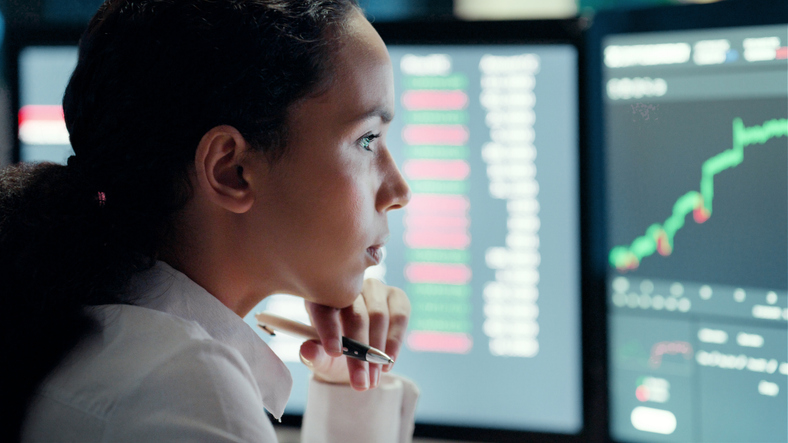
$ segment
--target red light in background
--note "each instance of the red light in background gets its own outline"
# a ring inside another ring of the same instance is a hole
[[[459,90],[450,90],[446,91],[432,90],[414,90],[403,93],[402,102],[405,108],[409,110],[460,110],[465,108],[469,101],[466,93]]]
[[[459,146],[464,144],[469,139],[469,131],[464,125],[408,125],[403,130],[402,137],[405,142],[410,145],[446,145]]]
[[[636,392],[635,394],[637,399],[642,402],[645,402],[649,400],[650,394],[649,389],[645,386],[642,385],[637,387]]]
[[[440,352],[464,354],[470,351],[473,342],[469,334],[461,333],[453,333],[425,331],[413,331],[408,334],[407,343],[410,348],[416,351]]]
[[[450,180],[463,180],[467,178],[470,172],[470,167],[467,161],[461,160],[407,160],[403,166],[403,171],[408,178],[415,179]]]

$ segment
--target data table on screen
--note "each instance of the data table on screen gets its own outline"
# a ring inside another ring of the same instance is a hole
[[[420,423],[566,433],[577,433],[582,427],[582,372],[580,334],[580,288],[576,48],[569,45],[417,46],[389,45],[396,91],[396,117],[388,130],[387,146],[409,184],[413,197],[404,209],[389,213],[390,237],[383,264],[369,269],[367,274],[406,291],[412,303],[412,315],[396,370],[416,381],[422,391],[416,418]],[[289,359],[295,376],[306,376],[297,356],[298,339],[283,337],[270,339],[271,346]],[[306,320],[302,301],[278,295],[255,309],[281,309],[280,313]],[[300,414],[305,393],[296,385],[289,410]]]
[[[382,264],[368,269],[366,274],[406,290],[412,305],[412,317],[395,371],[416,380],[422,392],[416,416],[419,423],[574,434],[582,428],[582,363],[581,356],[577,104],[577,51],[572,45],[390,46],[396,93],[396,116],[387,133],[387,146],[409,184],[413,197],[405,209],[389,213],[390,237]],[[19,128],[21,160],[65,162],[71,151],[61,104],[63,92],[76,63],[77,51],[73,46],[41,46],[24,48],[19,56],[20,92]],[[268,297],[245,319],[289,366],[295,381],[286,413],[301,414],[306,403],[307,370],[297,358],[301,339],[281,334],[271,338],[255,326],[253,314],[265,309],[305,323],[309,321],[301,298],[282,294]]]

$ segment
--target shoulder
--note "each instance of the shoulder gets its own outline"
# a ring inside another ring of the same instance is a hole
[[[159,438],[176,429],[179,434],[192,435],[197,439],[209,435],[221,440],[214,432],[241,435],[267,430],[270,426],[262,405],[261,396],[248,365],[238,351],[213,339],[198,324],[159,311],[133,306],[110,305],[96,308],[95,314],[103,326],[101,332],[82,343],[43,385],[38,401],[31,414],[31,420],[38,416],[46,429],[61,417],[73,416],[94,421],[104,436],[134,435],[140,442],[144,436]],[[252,427],[238,423],[238,416],[248,421],[250,413],[256,418]],[[72,426],[68,422],[58,426]]]
[[[172,352],[176,352],[180,349],[205,341],[211,341],[212,337],[196,322],[183,319],[174,315],[148,308],[131,305],[105,305],[92,308],[92,313],[98,320],[102,327],[100,335],[101,340],[88,340],[79,351],[84,351],[89,348],[102,344],[101,348],[107,348],[107,344],[114,342],[128,342],[139,352],[154,351],[150,346],[140,346],[154,343],[159,350],[166,349]],[[114,349],[103,349],[104,353]]]
[[[249,367],[236,350],[215,340],[198,324],[166,313],[142,307],[123,305],[108,305],[95,308],[94,313],[103,327],[98,334],[87,339],[75,349],[44,385],[44,390],[75,391],[91,394],[91,398],[130,396],[146,383],[167,382],[169,378],[180,379],[179,385],[189,381],[188,374],[198,375],[222,370],[233,369],[253,383]]]

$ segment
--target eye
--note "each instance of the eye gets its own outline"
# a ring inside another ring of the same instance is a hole
[[[376,139],[380,137],[380,134],[367,134],[362,137],[359,141],[359,143],[360,147],[366,150],[371,152],[372,150],[370,147],[371,143]]]

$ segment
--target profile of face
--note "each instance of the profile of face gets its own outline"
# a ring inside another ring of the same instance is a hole
[[[287,155],[267,168],[262,180],[255,181],[257,199],[251,209],[256,225],[245,255],[261,259],[259,266],[274,267],[278,291],[299,295],[312,302],[339,308],[349,306],[361,291],[364,269],[380,262],[380,249],[388,238],[387,212],[407,205],[411,193],[386,147],[386,135],[394,110],[394,91],[392,65],[384,43],[369,22],[359,13],[354,13],[343,30],[338,47],[332,56],[334,78],[326,92],[298,101],[289,111]]]

